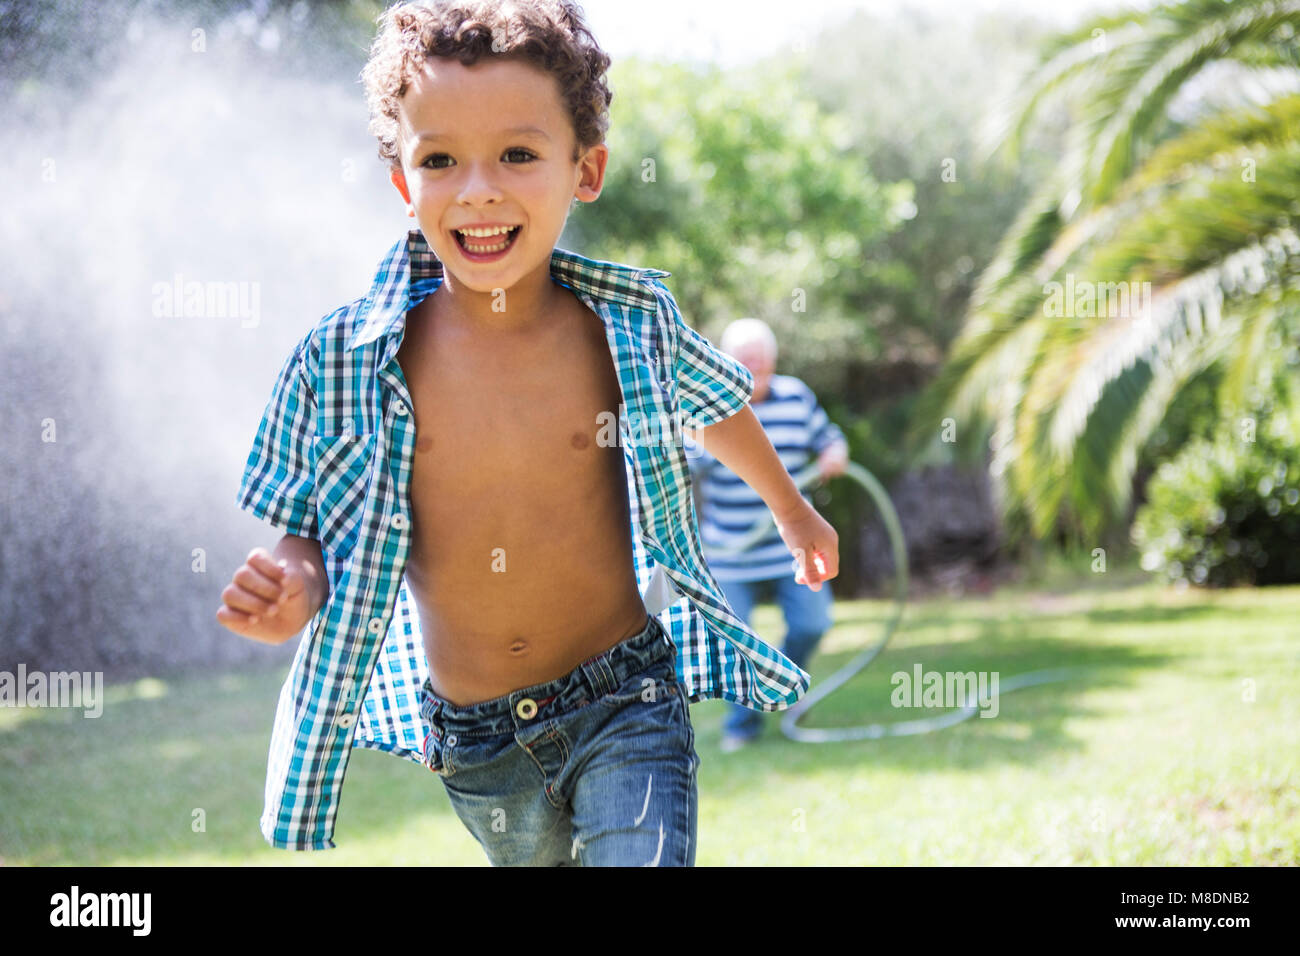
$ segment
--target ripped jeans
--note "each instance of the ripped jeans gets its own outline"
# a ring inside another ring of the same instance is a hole
[[[420,710],[432,729],[424,741],[424,764],[439,775],[457,815],[482,846],[492,865],[693,866],[696,846],[698,757],[685,694],[675,675],[675,648],[658,618],[650,614],[644,630],[583,663],[562,678],[460,708],[439,697],[425,681]]]

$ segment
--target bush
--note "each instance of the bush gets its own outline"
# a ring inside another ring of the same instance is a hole
[[[1235,424],[1236,431],[1224,428],[1211,441],[1199,436],[1190,440],[1173,459],[1161,465],[1148,486],[1148,502],[1136,513],[1132,536],[1141,553],[1141,567],[1176,581],[1184,580],[1199,585],[1278,584],[1300,582],[1300,416],[1279,405],[1275,414],[1261,418],[1253,441],[1244,438],[1242,421]]]

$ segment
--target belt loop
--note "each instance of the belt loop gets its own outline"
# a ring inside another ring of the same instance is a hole
[[[594,695],[599,697],[611,692],[618,686],[611,669],[606,654],[601,654],[584,663],[582,670]]]

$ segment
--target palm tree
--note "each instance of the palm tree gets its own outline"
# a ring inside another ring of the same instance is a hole
[[[966,322],[941,372],[921,397],[909,436],[909,451],[921,455],[944,418],[985,428],[992,453],[990,475],[1008,523],[1041,539],[1055,527],[1094,541],[1127,513],[1139,451],[1192,379],[1218,362],[1222,375],[1217,401],[1223,414],[1242,408],[1261,368],[1278,359],[1268,342],[1297,335],[1300,294],[1300,43],[1300,0],[1189,0],[1144,12],[1099,18],[1049,43],[1037,68],[990,125],[990,150],[1013,159],[1033,121],[1052,103],[1064,103],[1067,124],[1064,155],[1009,229],[972,295]]]

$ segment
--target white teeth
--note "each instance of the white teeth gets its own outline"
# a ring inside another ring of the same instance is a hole
[[[511,241],[511,234],[520,227],[491,227],[489,228],[478,228],[467,230],[453,230],[460,236],[463,246],[469,251],[476,254],[490,254],[502,251],[508,247]],[[474,242],[473,238],[482,239],[491,237],[502,239],[499,243],[490,245]]]
[[[499,227],[466,229],[455,230],[464,236],[469,236],[481,238],[486,238],[506,233],[515,227],[504,226]]]

